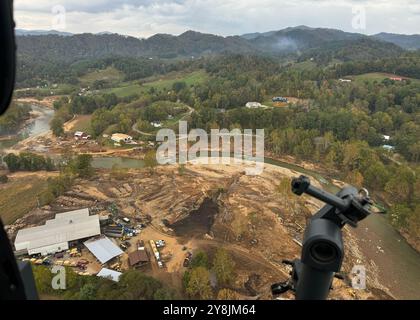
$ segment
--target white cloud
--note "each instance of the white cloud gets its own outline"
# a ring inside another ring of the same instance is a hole
[[[362,32],[371,34],[383,31],[401,33],[420,33],[420,25],[419,21],[420,5],[419,0],[304,0],[300,1],[294,0],[126,0],[122,1],[114,0],[15,0],[15,16],[18,28],[37,29],[51,29],[53,17],[51,11],[54,5],[63,5],[66,10],[66,31],[78,33],[109,31],[136,36],[149,36],[156,33],[164,33],[179,34],[188,29],[225,35],[241,34],[249,32],[276,30],[289,26],[304,25],[336,28],[348,31]],[[352,10],[353,6],[364,6],[366,10],[366,30],[352,30]]]

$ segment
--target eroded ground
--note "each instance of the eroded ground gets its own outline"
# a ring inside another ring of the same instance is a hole
[[[289,268],[281,264],[282,259],[293,259],[299,256],[303,230],[309,217],[319,209],[322,204],[314,199],[304,196],[300,198],[290,193],[290,178],[299,174],[284,168],[267,165],[262,176],[245,176],[244,167],[235,165],[188,165],[184,168],[173,166],[158,167],[152,171],[147,169],[126,171],[117,175],[108,171],[98,171],[95,179],[79,181],[69,192],[57,199],[53,205],[32,211],[7,228],[12,238],[19,228],[40,224],[58,212],[86,207],[99,214],[107,214],[112,203],[116,205],[122,215],[139,222],[151,222],[138,235],[130,240],[134,247],[140,238],[145,241],[163,239],[168,245],[161,251],[165,261],[165,269],[159,269],[154,261],[141,270],[169,283],[181,294],[182,276],[185,269],[182,265],[187,250],[205,250],[211,258],[218,247],[224,247],[231,255],[236,264],[237,276],[233,288],[242,298],[254,298],[271,299],[270,284],[288,279]],[[338,299],[363,299],[386,298],[390,297],[376,279],[368,276],[368,290],[351,290],[349,279],[335,280],[331,298]],[[368,266],[368,275],[375,275],[375,265],[369,263],[361,253],[352,234],[345,230],[346,257],[342,271],[348,273],[356,263]],[[121,269],[128,269],[127,253],[121,257]],[[100,265],[93,263],[88,271],[94,273],[99,271]],[[94,261],[93,257],[84,251],[84,256]],[[313,184],[320,186],[314,179]],[[127,252],[135,249],[129,248]]]

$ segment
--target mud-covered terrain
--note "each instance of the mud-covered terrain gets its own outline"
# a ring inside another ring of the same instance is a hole
[[[271,299],[270,287],[272,283],[286,280],[290,271],[287,266],[281,264],[282,259],[294,259],[300,255],[300,244],[307,219],[321,207],[322,203],[306,196],[298,197],[290,193],[290,179],[299,173],[267,164],[262,175],[258,176],[245,175],[244,167],[237,165],[188,165],[184,167],[170,166],[163,166],[153,169],[132,170],[116,174],[110,171],[97,171],[97,176],[89,180],[80,180],[71,190],[59,198],[50,206],[35,210],[26,215],[7,228],[12,239],[19,228],[40,224],[57,212],[85,207],[89,207],[94,213],[107,214],[111,206],[116,206],[122,215],[132,218],[140,222],[149,221],[149,225],[140,236],[153,235],[158,234],[169,243],[165,252],[172,257],[164,270],[154,274],[176,286],[180,285],[184,269],[182,263],[185,253],[183,247],[205,250],[211,256],[218,247],[223,246],[231,255],[236,264],[237,276],[233,289],[243,298],[253,298]],[[329,297],[336,299],[359,299],[392,298],[373,276],[376,269],[361,253],[352,234],[345,228],[346,257],[343,267],[343,273],[348,275],[355,264],[362,264],[368,268],[367,290],[352,290],[350,284],[350,279],[346,276],[344,280],[334,280],[334,289]],[[321,186],[316,180],[312,180],[315,185]]]

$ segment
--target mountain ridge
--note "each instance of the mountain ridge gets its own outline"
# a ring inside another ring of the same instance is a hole
[[[223,36],[189,30],[179,35],[159,33],[145,39],[105,32],[98,34],[87,33],[64,36],[56,33],[35,35],[17,36],[18,54],[49,60],[69,62],[81,59],[100,58],[110,56],[173,58],[180,57],[193,57],[226,53],[257,54],[299,54],[316,49],[321,52],[328,50],[327,55],[334,56],[341,56],[345,60],[351,59],[350,56],[356,56],[368,59],[374,58],[385,53],[390,55],[397,54],[401,51],[401,47],[392,42],[383,40],[379,37],[369,36],[357,33],[350,33],[335,29],[321,28],[314,28],[303,26],[298,26],[265,33],[246,34],[241,36]],[[348,47],[353,44],[358,52],[354,55]],[[369,52],[366,56],[363,52]]]

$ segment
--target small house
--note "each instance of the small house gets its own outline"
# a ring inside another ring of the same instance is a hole
[[[129,253],[128,257],[129,259],[129,265],[134,268],[142,266],[146,264],[150,261],[145,249],[141,250],[137,250],[133,252]]]

